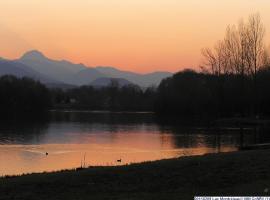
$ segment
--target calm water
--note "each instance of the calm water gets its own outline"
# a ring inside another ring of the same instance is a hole
[[[151,113],[98,113],[76,112],[54,112],[48,121],[41,123],[1,123],[0,128],[0,175],[6,175],[36,172],[51,171],[74,168],[84,165],[115,165],[170,158],[185,156],[232,151],[237,151],[240,145],[257,143],[261,140],[266,140],[264,133],[262,135],[257,129],[251,128],[245,128],[241,136],[239,128],[215,128],[203,125],[188,125],[180,120],[174,125],[163,122],[159,120]],[[123,161],[120,163],[116,162],[119,158]]]

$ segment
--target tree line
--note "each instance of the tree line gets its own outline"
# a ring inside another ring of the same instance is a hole
[[[188,70],[184,70],[175,74],[171,77],[163,80],[158,88],[148,88],[143,90],[137,86],[131,85],[120,87],[116,83],[112,83],[107,87],[97,88],[90,86],[84,86],[67,90],[57,89],[48,89],[39,82],[26,78],[18,78],[11,76],[5,76],[0,78],[0,106],[2,117],[9,118],[13,118],[29,116],[38,116],[50,109],[70,109],[93,110],[130,111],[154,111],[161,115],[194,116],[205,116],[224,117],[241,116],[241,117],[254,115],[253,84],[253,79],[247,75],[243,77],[238,74],[221,74],[219,75]],[[256,98],[258,99],[258,109],[256,114],[270,116],[270,66],[258,69],[257,80],[258,89]],[[222,78],[222,85],[219,83]]]
[[[14,76],[8,75],[0,77],[0,109],[1,113],[0,118],[5,119],[27,118],[33,116],[36,118],[40,116],[48,110],[52,105],[50,92],[44,85],[39,82],[26,77],[21,78],[17,78]]]
[[[92,86],[87,85],[72,89],[67,90],[55,89],[51,90],[52,101],[56,109],[57,108],[83,109],[92,110],[100,110],[123,111],[154,111],[154,104],[156,96],[156,90],[153,86],[144,90],[138,86],[134,85],[127,85],[120,87],[117,81],[112,81],[111,84],[105,87],[101,87],[97,88]]]
[[[270,116],[270,66],[259,69],[257,73],[257,82],[256,101],[254,101],[254,80],[247,76],[243,77],[237,74],[224,74],[218,75],[199,72],[196,72],[192,70],[185,70],[174,75],[173,76],[162,81],[157,91],[157,96],[155,104],[156,111],[161,114],[170,114],[180,116],[196,116],[227,117],[245,117],[261,115],[266,116]]]

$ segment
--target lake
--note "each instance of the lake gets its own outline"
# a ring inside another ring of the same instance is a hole
[[[253,128],[245,127],[241,135],[238,127],[212,127],[203,123],[197,123],[193,124],[182,120],[175,120],[172,124],[169,119],[165,122],[157,117],[152,113],[120,113],[98,112],[51,112],[50,118],[41,122],[20,122],[12,123],[2,122],[0,126],[0,176],[35,172],[52,171],[76,168],[82,166],[104,166],[119,165],[186,156],[199,155],[222,152],[237,151],[241,145],[259,143],[262,141],[270,141],[265,131],[258,130],[258,128]],[[121,159],[121,163],[116,161]]]

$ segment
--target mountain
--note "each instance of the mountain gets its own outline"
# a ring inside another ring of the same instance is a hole
[[[148,87],[153,85],[158,86],[161,81],[161,80],[170,76],[172,76],[172,73],[168,72],[155,72],[147,74],[142,74],[126,71],[122,71],[117,69],[113,67],[109,67],[97,66],[99,67],[91,68],[89,67],[82,70],[75,74],[73,84],[82,85],[86,85],[97,79],[102,78],[109,78],[124,79],[134,84],[138,85],[142,87]]]
[[[74,64],[68,61],[63,60],[61,61],[54,60],[50,59],[45,56],[40,52],[35,50],[27,52],[21,57],[21,58],[16,61],[18,62],[28,66],[34,70],[39,72],[40,73],[62,82],[70,84],[74,84],[74,74],[80,71],[81,70],[86,68],[87,67],[82,64]]]
[[[104,77],[104,78],[108,76],[106,75],[94,68],[90,68],[90,67],[82,70],[75,74],[73,78],[73,83],[77,85],[87,85],[97,79]]]
[[[28,77],[39,81],[45,84],[54,83],[54,84],[58,84],[59,82],[51,78],[41,74],[37,72],[25,65],[24,64],[13,61],[6,60],[2,59],[1,61],[0,59],[0,76],[7,75],[12,75],[20,78],[24,77]]]
[[[63,90],[67,90],[76,88],[78,86],[69,84],[61,83],[48,83],[45,85],[49,88],[53,88],[53,89],[57,88],[58,89],[59,88]]]
[[[144,74],[141,79],[137,80],[142,83],[143,84],[145,85],[143,86],[149,86],[147,87],[154,85],[159,85],[162,80],[169,77],[173,75],[173,73],[167,72],[154,72],[152,73]]]
[[[97,69],[97,70],[104,74],[108,77],[117,78],[123,78],[128,80],[142,87],[148,87],[154,85],[159,85],[162,79],[172,76],[172,73],[168,72],[155,72],[146,74],[142,74],[126,71],[122,71],[112,67],[104,67],[100,66],[95,68]]]
[[[123,87],[129,85],[135,85],[135,84],[125,79],[121,78],[99,78],[90,83],[90,85],[91,85],[98,88],[103,87],[109,86],[113,82],[118,82],[116,83],[120,86],[118,87]]]
[[[36,77],[46,83],[51,82],[55,85],[56,84],[61,83],[61,85],[66,84],[67,87],[71,87],[76,86],[85,85],[89,84],[97,79],[102,78],[111,78],[124,79],[139,86],[144,87],[148,87],[154,85],[158,85],[162,79],[167,78],[173,74],[169,72],[155,72],[146,74],[142,74],[126,71],[120,70],[116,68],[112,67],[105,67],[101,66],[95,67],[89,67],[85,65],[81,64],[75,64],[65,60],[54,60],[47,57],[42,53],[36,50],[31,51],[27,52],[17,60],[14,60],[12,65],[20,65],[19,69],[14,66],[12,70],[11,69],[7,69],[2,65],[2,74],[5,74],[4,70],[5,71],[16,74],[19,76],[30,73],[29,77]],[[2,58],[0,61],[4,61]]]

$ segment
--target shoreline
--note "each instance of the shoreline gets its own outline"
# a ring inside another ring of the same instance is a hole
[[[237,196],[258,195],[262,196],[269,195],[268,191],[270,187],[270,158],[270,150],[253,150],[215,154],[209,154],[201,156],[183,157],[175,159],[169,159],[121,166],[105,167],[92,167],[77,171],[73,170],[63,170],[58,172],[29,174],[21,176],[15,176],[4,178],[0,178],[0,199],[95,199],[192,199],[196,195],[222,195]]]
[[[79,166],[77,167],[70,168],[66,168],[48,171],[24,172],[26,173],[16,174],[6,174],[0,175],[0,181],[1,179],[10,178],[17,178],[25,176],[45,175],[52,174],[56,174],[64,172],[75,172],[93,169],[105,169],[109,168],[111,169],[116,168],[131,167],[135,166],[138,167],[141,165],[149,165],[162,162],[170,161],[174,161],[183,159],[188,158],[202,157],[210,155],[214,155],[230,153],[234,153],[242,151],[250,151],[255,149],[251,149],[247,148],[248,149],[237,150],[224,152],[214,153],[208,153],[201,155],[192,155],[176,157],[159,159],[160,160],[150,160],[138,162],[134,162],[122,164],[108,165],[87,165],[84,167]],[[260,150],[264,150],[262,149],[257,149]]]

